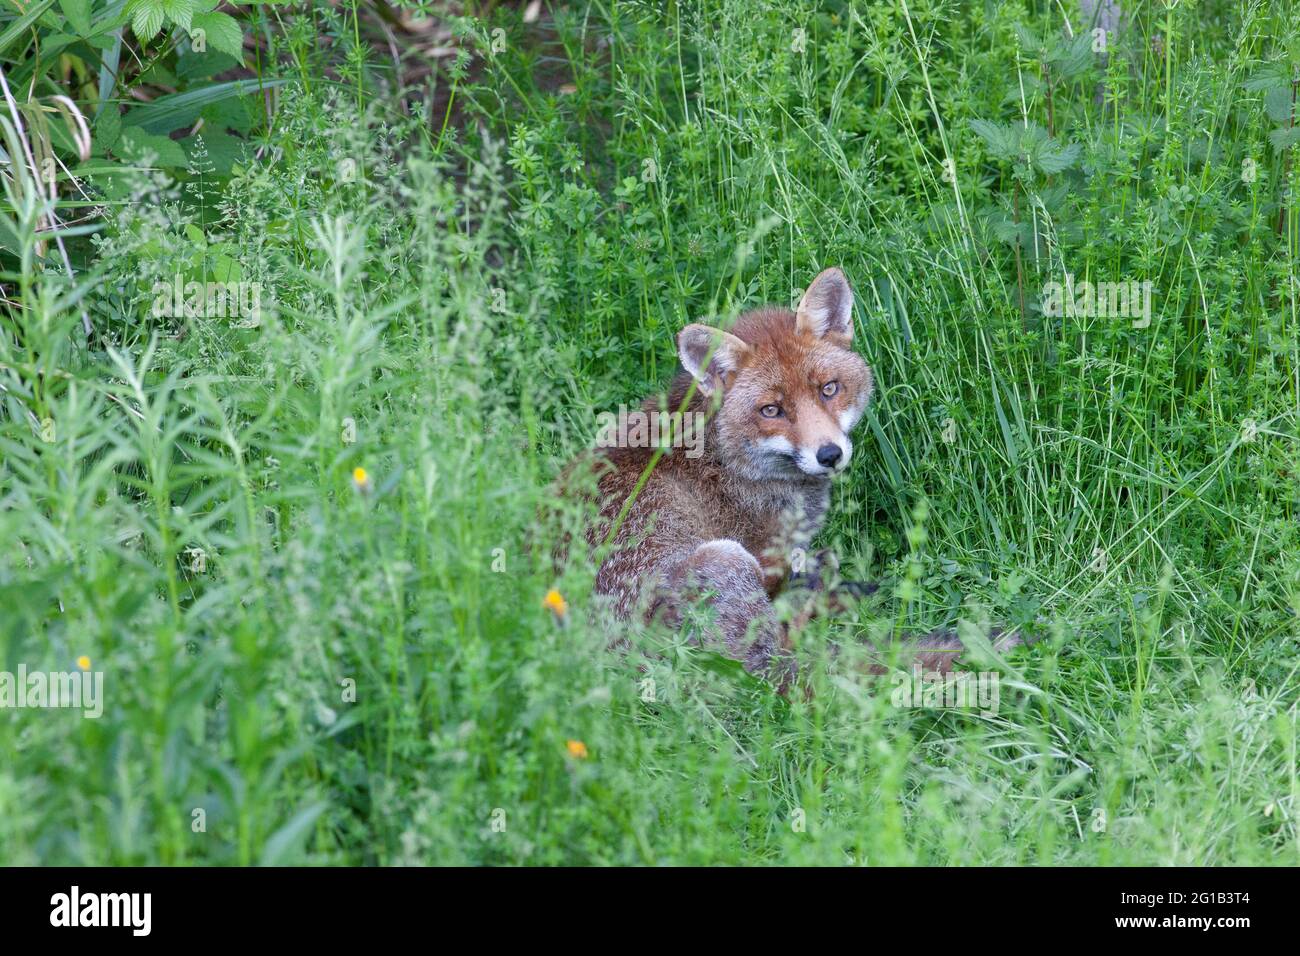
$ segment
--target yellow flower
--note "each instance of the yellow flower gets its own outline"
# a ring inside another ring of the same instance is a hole
[[[364,468],[358,466],[353,470],[352,477],[354,488],[359,492],[364,494],[370,491],[372,486],[370,477]]]
[[[552,589],[547,592],[543,602],[543,606],[550,610],[558,621],[563,621],[567,616],[568,609],[567,603],[558,590]]]
[[[78,657],[76,662],[78,667],[83,671],[89,671],[91,665],[91,661],[89,657],[84,655]]]
[[[588,756],[588,751],[586,746],[582,741],[576,740],[568,740],[566,746],[568,753],[573,757],[577,759],[586,759]]]

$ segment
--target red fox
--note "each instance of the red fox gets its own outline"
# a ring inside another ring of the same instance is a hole
[[[604,556],[596,577],[596,591],[611,597],[617,614],[625,619],[639,609],[678,628],[688,606],[702,599],[711,605],[721,649],[786,693],[797,673],[790,630],[778,620],[772,601],[791,579],[793,557],[806,554],[828,511],[832,478],[847,469],[855,449],[851,437],[873,394],[873,372],[853,349],[852,290],[840,268],[827,268],[812,281],[794,310],[769,306],[741,315],[729,332],[693,323],[677,334],[678,353],[683,370],[671,385],[666,401],[675,429],[702,422],[696,454],[658,448],[649,441],[621,441],[597,451],[599,520],[590,525],[587,542]],[[918,657],[931,669],[947,670],[963,646],[953,635],[930,635]],[[649,399],[637,414],[647,418],[663,415],[657,400]]]

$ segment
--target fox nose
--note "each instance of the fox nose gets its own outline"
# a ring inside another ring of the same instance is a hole
[[[831,468],[841,459],[843,452],[839,445],[828,443],[823,445],[817,450],[816,457],[819,464],[827,468]]]

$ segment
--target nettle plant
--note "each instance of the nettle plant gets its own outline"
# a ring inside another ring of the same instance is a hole
[[[1022,317],[1037,306],[1033,299],[1041,278],[1050,268],[1054,246],[1077,239],[1080,233],[1069,208],[1083,179],[1078,170],[1084,152],[1080,144],[1064,142],[1057,134],[1057,101],[1063,90],[1079,87],[1096,74],[1097,58],[1090,36],[1050,36],[1043,40],[1025,26],[1016,25],[1021,63],[1015,82],[1009,84],[1003,102],[1015,104],[1022,117],[1009,121],[973,119],[970,126],[984,144],[990,158],[1009,172],[1008,181],[993,203],[976,210],[996,239],[1011,246],[1015,257],[1018,304]],[[1043,102],[1047,126],[1030,119],[1030,105]]]
[[[1167,252],[1190,242],[1211,242],[1226,256],[1237,256],[1245,247],[1262,256],[1272,213],[1272,233],[1283,236],[1293,147],[1300,138],[1294,119],[1298,72],[1293,54],[1253,68],[1243,62],[1244,83],[1228,74],[1197,70],[1188,73],[1176,93],[1169,91],[1150,61],[1160,64],[1178,38],[1176,26],[1170,41],[1133,23],[1117,31],[1064,31],[1042,37],[1018,25],[1017,73],[1006,83],[1002,102],[1015,119],[975,118],[968,125],[999,172],[983,204],[977,191],[973,216],[990,238],[1009,246],[1015,269],[1015,303],[1027,329],[1040,329],[1045,284],[1071,275],[1104,282],[1161,281],[1158,272],[1168,267]],[[1272,168],[1251,147],[1258,110],[1239,96],[1242,87],[1259,96],[1274,160]],[[1192,303],[1185,276],[1173,275],[1161,290],[1167,314],[1181,314]],[[1230,101],[1243,104],[1235,113],[1224,111]],[[1189,320],[1186,332],[1193,338],[1200,334]],[[1168,31],[1171,21],[1153,24]]]
[[[226,53],[237,60],[242,59],[243,36],[240,26],[234,18],[216,10],[220,0],[129,0],[123,12],[130,20],[133,33],[142,44],[152,41],[167,25],[187,37],[197,52],[204,52],[209,45],[213,50]],[[170,39],[175,41],[179,35],[174,33]],[[83,0],[83,5],[89,7],[89,0]],[[64,7],[78,5],[74,3]]]
[[[1245,91],[1263,94],[1263,107],[1271,128],[1268,137],[1273,154],[1281,163],[1280,182],[1283,190],[1277,218],[1277,232],[1281,234],[1285,225],[1285,208],[1294,148],[1300,141],[1300,129],[1296,122],[1297,94],[1300,90],[1300,40],[1293,40],[1284,59],[1263,65],[1243,84]],[[1242,162],[1242,181],[1250,184],[1258,177],[1258,166],[1251,157]]]

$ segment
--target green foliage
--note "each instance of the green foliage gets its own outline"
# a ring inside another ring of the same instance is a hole
[[[1139,7],[1099,54],[1080,22],[1065,30],[1060,7],[917,2],[568,4],[529,26],[508,3],[448,25],[461,53],[441,59],[424,105],[391,84],[388,52],[367,53],[354,13],[322,4],[259,23],[285,94],[266,130],[239,80],[217,77],[215,29],[201,58],[179,37],[214,9],[154,0],[125,7],[38,4],[0,36],[5,71],[36,78],[40,97],[62,89],[46,48],[68,51],[99,156],[116,160],[98,234],[72,236],[78,269],[51,268],[38,195],[21,166],[5,182],[6,299],[0,322],[0,669],[68,670],[83,653],[105,676],[105,714],[0,709],[0,856],[14,863],[527,863],[1210,864],[1298,862],[1295,748],[1300,559],[1298,226],[1290,90],[1300,27],[1290,3]],[[534,520],[556,472],[594,436],[598,414],[661,389],[674,369],[673,334],[683,323],[793,298],[821,267],[841,264],[856,287],[856,340],[879,384],[824,536],[853,575],[885,583],[871,604],[800,635],[798,651],[815,695],[788,699],[678,634],[602,621],[582,554],[556,580]],[[903,708],[853,670],[859,640],[950,623],[979,645],[993,622],[1033,628],[1044,640],[1000,663],[997,713]],[[1150,318],[1045,309],[1047,285],[1152,282]],[[176,308],[175,288],[256,283],[261,309]],[[158,57],[102,93],[101,70],[123,24]],[[133,82],[178,90],[118,111]],[[553,586],[569,604],[563,624],[541,602]]]
[[[116,200],[121,167],[149,161],[178,174],[190,164],[184,145],[171,137],[176,130],[202,122],[210,139],[220,139],[226,154],[238,155],[259,114],[251,96],[282,82],[218,81],[215,76],[243,66],[243,30],[238,19],[215,9],[218,0],[59,0],[56,6],[43,0],[22,15],[11,17],[0,36],[0,62],[12,90],[20,97],[19,108],[33,138],[38,162],[46,155],[53,157],[54,182],[63,190],[75,193],[79,183]],[[47,123],[51,105],[66,112],[68,107],[53,98],[65,94],[83,115],[92,135],[90,149],[78,154],[75,122]]]

